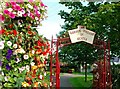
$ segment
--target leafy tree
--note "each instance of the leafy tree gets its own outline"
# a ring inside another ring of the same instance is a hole
[[[67,31],[75,28],[79,25],[87,26],[86,27],[86,28],[95,32],[96,32],[96,34],[95,38],[100,39],[105,41],[110,40],[111,44],[111,55],[114,56],[119,56],[120,54],[120,47],[119,49],[120,41],[119,43],[120,37],[120,17],[120,2],[116,3],[110,2],[104,2],[106,3],[100,2],[88,2],[88,4],[89,5],[85,6],[80,2],[60,2],[60,4],[65,5],[65,6],[72,11],[68,12],[61,10],[59,14],[64,21],[66,23],[61,27],[65,30],[61,32],[60,31],[59,36],[63,37],[67,37],[69,36]],[[89,60],[87,61],[88,63],[92,62],[97,59],[98,59],[97,56],[99,54],[96,54],[97,50],[95,48],[91,49],[89,49],[89,47],[90,45],[83,42],[77,45],[64,48],[61,51],[61,53],[68,55],[71,55],[72,58],[70,58],[72,62],[73,59],[80,62],[85,61],[84,59]],[[78,55],[78,58],[74,58],[77,57]],[[92,61],[91,59],[93,59]]]

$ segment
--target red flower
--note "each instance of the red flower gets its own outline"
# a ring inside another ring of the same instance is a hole
[[[27,34],[32,35],[32,32],[30,31],[27,32],[29,33]]]
[[[14,37],[15,36],[17,35],[17,31],[15,30],[13,30]]]
[[[3,29],[1,30],[0,31],[0,35],[5,33],[5,30]]]
[[[38,46],[42,46],[41,42],[38,40],[37,43]]]

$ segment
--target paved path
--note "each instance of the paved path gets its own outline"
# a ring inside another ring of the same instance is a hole
[[[71,84],[70,83],[69,79],[72,77],[77,77],[82,75],[76,75],[67,73],[63,73],[62,75],[61,73],[60,80],[60,89],[73,89]]]

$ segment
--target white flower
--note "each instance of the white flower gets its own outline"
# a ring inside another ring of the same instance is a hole
[[[24,59],[28,59],[30,57],[28,55],[24,55],[23,57]]]
[[[45,71],[44,76],[46,76],[46,72]]]
[[[20,11],[23,13],[21,14],[25,14],[25,10]]]
[[[42,75],[39,75],[39,78],[42,79]]]
[[[40,55],[40,57],[44,62],[45,60],[45,56],[42,55],[44,54]]]
[[[19,58],[15,58],[17,59],[16,63],[19,63],[20,61],[20,59]]]
[[[29,73],[30,69],[30,66],[28,65],[26,65],[26,69]]]
[[[22,25],[19,26],[22,27]]]
[[[14,10],[12,8],[8,8],[8,11],[11,12]]]
[[[17,53],[25,53],[24,49],[22,48],[18,49],[17,48]]]
[[[11,40],[10,42],[9,40],[7,43],[8,46],[11,46],[12,44]]]
[[[13,55],[18,55],[16,54],[18,53],[16,49],[13,53]]]
[[[17,48],[17,44],[15,44],[14,43],[13,48]]]
[[[37,24],[39,24],[39,21],[37,21]]]
[[[0,72],[2,70],[0,66]]]
[[[16,14],[16,12],[13,12],[13,14]]]
[[[8,81],[9,76],[6,76],[4,77],[5,81]]]
[[[4,72],[0,73],[4,76]]]
[[[1,40],[0,43],[0,49],[4,49],[4,44]]]
[[[35,20],[38,20],[38,17],[35,17]]]
[[[20,73],[25,70],[25,67],[21,67],[20,69],[19,67],[19,71]]]
[[[33,62],[31,62],[31,66],[34,66],[36,64]]]
[[[36,53],[34,52],[36,51],[32,50],[32,54]]]
[[[33,9],[33,5],[32,7],[30,4],[27,4],[28,8]]]
[[[20,11],[18,11],[17,14],[17,16],[22,17],[22,14],[24,14]]]
[[[50,86],[52,86],[52,83],[50,81]]]

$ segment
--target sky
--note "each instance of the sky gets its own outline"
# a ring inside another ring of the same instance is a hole
[[[41,34],[45,37],[49,39],[51,39],[51,38],[53,34],[53,38],[56,38],[56,34],[60,33],[58,32],[63,30],[62,28],[61,30],[61,25],[64,25],[64,21],[65,20],[61,19],[60,15],[57,14],[61,11],[59,10],[63,10],[68,11],[68,9],[63,5],[58,3],[58,1],[53,1],[55,2],[51,1],[47,1],[43,0],[43,2],[47,7],[47,17],[48,15],[47,20],[46,18],[43,22],[42,20],[42,26],[38,27],[38,31],[40,35]]]
[[[59,0],[42,0],[42,1],[47,7],[47,14],[48,18],[42,21],[42,26],[38,27],[38,30],[39,34],[40,34],[49,39],[51,39],[53,34],[53,38],[57,38],[56,37],[56,33],[57,34],[61,31],[65,29],[61,29],[61,25],[64,25],[64,19],[61,19],[60,15],[57,14],[61,11],[59,10],[65,10],[66,12],[70,12],[70,10],[68,8],[61,4],[59,4]],[[84,4],[82,5],[87,5],[87,3],[85,2],[81,2]]]

